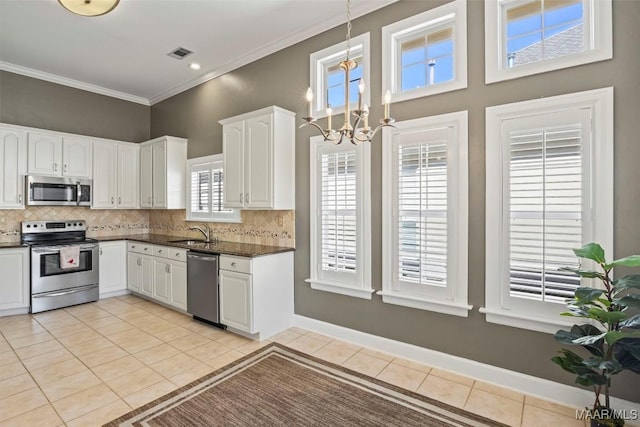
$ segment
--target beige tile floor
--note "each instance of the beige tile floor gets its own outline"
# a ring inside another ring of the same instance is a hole
[[[259,343],[194,321],[189,317],[143,299],[129,295],[101,300],[97,302],[33,315],[0,317],[0,423],[3,427],[18,426],[98,426],[196,379],[255,350],[268,342]],[[424,395],[514,426],[585,426],[584,422],[575,420],[575,409],[563,406],[462,376],[297,328],[292,328],[275,336],[273,340],[287,346]]]

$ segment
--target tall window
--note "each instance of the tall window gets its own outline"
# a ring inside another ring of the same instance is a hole
[[[443,115],[397,123],[395,129],[384,129],[383,197],[383,289],[381,293],[385,302],[467,317],[470,307],[467,303],[467,220],[468,202],[467,111]]]
[[[187,220],[193,220],[215,221],[226,222],[240,222],[240,210],[225,208],[223,204],[224,179],[222,154],[192,159],[187,160],[187,171],[189,179],[187,181],[187,194],[190,196],[187,204]]]
[[[334,292],[357,297],[370,299],[372,291],[370,281],[370,171],[370,147],[367,143],[357,146],[346,144],[336,145],[325,143],[321,137],[313,137],[311,141],[311,244],[311,278],[307,280],[313,289]]]
[[[579,262],[571,250],[590,242],[598,242],[611,250],[613,194],[612,89],[592,91],[487,108],[487,158],[486,305],[487,321],[554,333],[563,323],[559,313],[565,310],[565,302],[582,283],[574,274],[561,271],[562,267],[579,267]]]
[[[612,37],[611,0],[486,0],[485,5],[485,26],[486,82],[489,83],[612,58]]]
[[[452,2],[387,26],[383,27],[383,93],[389,90],[393,95],[393,101],[400,101],[463,88],[467,87],[466,55],[466,1],[456,0]]]
[[[344,71],[339,67],[339,63],[347,58],[347,46],[345,41],[316,52],[310,55],[310,81],[315,97],[313,101],[313,117],[326,117],[326,108],[331,107],[334,115],[344,111],[345,97],[345,78]],[[371,85],[369,66],[369,32],[351,39],[351,46],[349,54],[349,58],[357,62],[357,67],[350,71],[350,77],[349,88],[350,98],[349,102],[355,104],[358,98],[358,85],[361,78],[365,80],[365,85]],[[370,90],[365,90],[363,103],[370,105]]]

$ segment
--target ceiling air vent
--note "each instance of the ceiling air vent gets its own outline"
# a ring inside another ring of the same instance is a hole
[[[182,47],[178,47],[166,55],[181,60],[188,56],[192,54],[193,52],[187,49]]]

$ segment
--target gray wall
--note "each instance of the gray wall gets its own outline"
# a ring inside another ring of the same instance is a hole
[[[3,71],[0,71],[0,122],[105,138],[134,142],[140,142],[149,139],[150,129],[150,107],[49,82]]]
[[[637,165],[640,154],[640,83],[640,60],[636,41],[640,39],[640,1],[615,0],[614,5],[614,60],[606,61],[490,85],[484,85],[484,48],[483,1],[470,1],[468,5],[468,48],[469,80],[468,89],[409,101],[392,105],[393,115],[398,121],[467,109],[469,114],[470,195],[469,230],[469,301],[475,307],[467,319],[386,304],[377,295],[370,301],[311,290],[304,280],[309,277],[309,137],[316,134],[308,128],[297,130],[296,163],[296,206],[295,309],[297,314],[540,377],[571,384],[574,380],[549,361],[559,348],[551,335],[487,323],[477,309],[484,304],[484,273],[485,141],[484,110],[489,106],[610,86],[615,87],[615,253],[618,257],[640,253],[640,169]],[[304,92],[309,83],[309,54],[344,40],[344,27],[339,27],[221,77],[152,107],[152,137],[167,133],[188,137],[190,141],[189,157],[221,152],[221,127],[216,123],[219,119],[273,104],[295,111],[300,119],[305,113]],[[381,99],[381,27],[444,3],[444,1],[403,1],[354,21],[353,35],[371,31],[371,41],[372,99]],[[378,136],[372,145],[372,220],[373,288],[381,290],[381,142]],[[640,403],[640,375],[626,374],[615,379],[614,395]],[[380,105],[373,104],[371,117],[380,117],[382,113]]]

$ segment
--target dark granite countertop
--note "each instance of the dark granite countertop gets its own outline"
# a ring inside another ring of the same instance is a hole
[[[221,241],[214,243],[200,243],[189,245],[183,243],[175,242],[175,240],[189,239],[189,237],[152,234],[132,234],[130,235],[109,236],[91,237],[101,242],[123,240],[129,240],[147,243],[181,248],[199,252],[218,254],[233,255],[247,257],[255,257],[291,251],[296,248],[263,245],[244,243]]]

